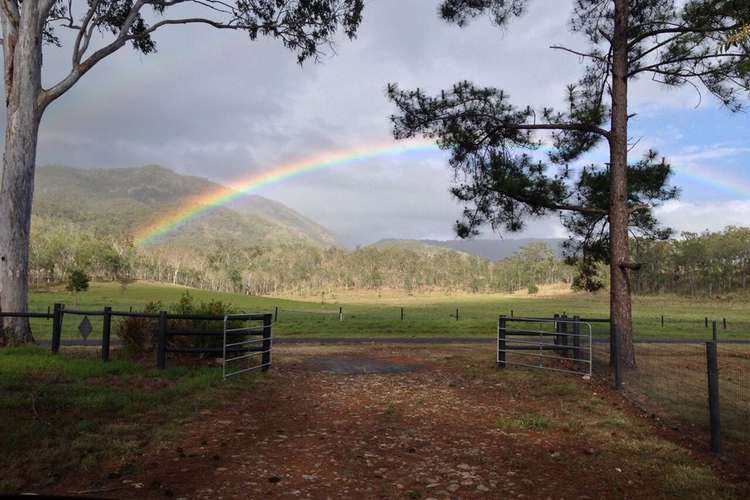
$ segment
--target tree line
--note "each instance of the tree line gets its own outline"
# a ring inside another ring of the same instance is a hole
[[[729,227],[719,232],[683,233],[681,238],[662,241],[642,241],[633,247],[634,258],[643,265],[639,273],[634,273],[633,287],[635,292],[643,294],[674,293],[695,296],[711,296],[747,290],[750,273],[750,228],[738,227]]]
[[[540,285],[564,283],[578,289],[580,269],[558,258],[546,243],[532,243],[508,258],[494,262],[460,252],[443,249],[423,249],[400,247],[365,247],[352,251],[339,248],[286,244],[271,247],[218,245],[202,250],[166,246],[137,250],[130,241],[101,235],[67,221],[36,217],[33,224],[30,260],[30,285],[36,289],[68,283],[72,272],[81,271],[97,281],[121,281],[125,287],[131,280],[146,280],[217,291],[258,295],[313,295],[328,291],[393,289],[414,292],[441,290],[477,293],[512,292]],[[728,227],[720,232],[682,233],[680,238],[664,240],[639,239],[631,244],[632,259],[642,267],[633,274],[633,291],[639,294],[671,293],[694,296],[710,296],[745,291],[750,284],[750,228]],[[604,286],[608,286],[607,274],[599,264],[596,270]]]
[[[271,247],[240,247],[219,244],[201,251],[167,246],[136,250],[129,242],[112,237],[101,236],[70,223],[38,218],[33,224],[30,269],[31,286],[38,288],[67,283],[72,272],[83,271],[92,279],[103,281],[119,281],[125,286],[133,279],[156,281],[216,291],[260,295],[276,295],[283,294],[312,295],[335,290],[366,290],[395,289],[413,292],[436,290],[479,293],[508,292],[556,283],[571,283],[576,269],[562,262],[546,243],[535,243],[523,248],[512,256],[497,262],[450,250],[429,250],[394,247],[365,247],[351,251],[339,248],[325,248],[301,245],[279,245]]]

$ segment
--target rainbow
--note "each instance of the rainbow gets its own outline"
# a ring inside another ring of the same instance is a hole
[[[393,157],[411,153],[436,152],[438,149],[434,142],[422,140],[408,142],[372,144],[355,147],[345,150],[324,153],[279,165],[267,171],[250,175],[231,184],[192,198],[178,207],[168,212],[151,224],[135,232],[134,239],[135,246],[142,246],[151,244],[211,210],[265,187],[277,184],[289,179],[311,173],[375,158]],[[710,174],[703,168],[687,164],[675,168],[675,174],[706,186],[746,198],[750,197],[750,183],[735,176],[722,174],[713,170]]]
[[[737,175],[730,175],[722,172],[715,168],[711,171],[707,168],[688,165],[673,167],[676,176],[681,176],[703,187],[708,187],[725,193],[729,195],[738,196],[744,199],[750,198],[750,182]]]
[[[231,202],[247,194],[278,183],[307,174],[349,164],[371,159],[397,156],[413,153],[433,152],[438,150],[434,142],[416,141],[364,145],[344,150],[323,153],[303,159],[282,164],[263,172],[253,174],[230,184],[192,198],[164,215],[149,225],[137,230],[134,236],[135,246],[141,246],[151,244],[211,210]]]

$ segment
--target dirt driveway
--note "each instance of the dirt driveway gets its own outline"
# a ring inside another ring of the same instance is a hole
[[[706,456],[660,436],[649,420],[623,406],[605,390],[575,377],[520,370],[495,370],[490,346],[298,347],[281,348],[275,354],[275,367],[249,390],[220,408],[204,411],[185,425],[178,440],[158,443],[137,456],[126,457],[105,466],[99,474],[65,485],[59,493],[75,492],[117,498],[355,498],[441,499],[446,498],[741,498],[747,491],[744,485],[718,478]]]

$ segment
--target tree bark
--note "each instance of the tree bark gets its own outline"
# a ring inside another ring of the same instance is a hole
[[[27,312],[29,242],[36,150],[39,126],[42,113],[39,104],[41,89],[42,37],[40,26],[43,19],[39,2],[23,2],[15,27],[10,19],[3,19],[6,95],[6,119],[5,148],[0,177],[0,310],[8,312]],[[11,344],[33,342],[29,321],[24,318],[7,318],[0,326],[0,342]]]
[[[626,367],[635,367],[635,355],[633,341],[629,258],[628,225],[629,219],[627,173],[628,151],[628,111],[627,107],[628,93],[628,28],[629,4],[628,0],[615,0],[615,18],[612,44],[613,50],[612,73],[612,107],[611,130],[609,139],[610,151],[610,206],[609,215],[610,237],[610,312],[612,335],[619,335],[620,359]]]

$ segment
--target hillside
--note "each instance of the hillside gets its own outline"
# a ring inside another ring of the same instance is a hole
[[[428,252],[434,252],[438,249],[448,249],[484,258],[494,262],[511,256],[524,247],[534,243],[547,243],[559,258],[562,254],[562,246],[563,239],[541,239],[525,238],[521,239],[489,240],[485,239],[451,240],[421,240],[399,239],[387,239],[376,242],[372,246],[380,248],[407,248],[413,250]]]
[[[189,199],[221,187],[207,179],[179,174],[160,166],[147,166],[136,168],[102,169],[81,169],[63,166],[48,166],[37,169],[34,208],[35,216],[50,219],[62,219],[106,235],[132,235],[138,228],[158,219],[160,214],[179,206]],[[269,245],[300,242],[326,247],[336,245],[335,237],[330,231],[282,204],[257,195],[243,195],[227,207],[218,207],[186,225],[160,243],[183,247],[194,247],[217,241],[247,245]]]

